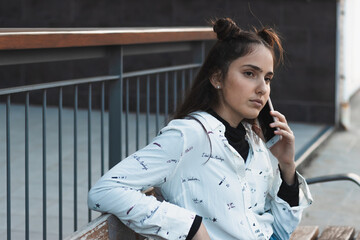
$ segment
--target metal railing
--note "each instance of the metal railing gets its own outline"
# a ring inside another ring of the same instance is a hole
[[[26,238],[61,239],[95,217],[91,211],[87,210],[86,195],[92,184],[109,168],[134,151],[146,145],[165,123],[189,86],[194,75],[204,59],[204,43],[213,37],[195,37],[185,29],[183,38],[178,36],[163,43],[143,42],[138,45],[124,44],[117,39],[100,46],[91,42],[83,43],[83,47],[66,48],[80,45],[80,43],[64,44],[65,48],[56,47],[43,49],[15,50],[13,45],[0,53],[0,65],[13,65],[31,63],[65,61],[76,59],[103,58],[108,61],[109,75],[66,80],[0,89],[0,97],[4,98],[4,102],[0,104],[0,128],[5,134],[0,146],[5,155],[0,156],[0,167],[6,169],[3,175],[6,184],[1,184],[0,188],[4,193],[0,197],[6,199],[6,207],[6,211],[1,211],[2,219],[6,219],[6,227],[3,234],[9,239]],[[129,72],[123,72],[124,57],[173,52],[187,51],[192,57],[190,63]],[[87,97],[87,108],[79,108],[79,98]],[[41,95],[41,103],[32,103],[30,98],[35,95]],[[50,95],[58,100],[56,106],[47,104]],[[64,97],[68,101],[70,91],[72,103],[70,107],[64,105]],[[93,108],[94,101],[99,101],[99,108]],[[24,101],[19,104],[18,95],[23,96]],[[106,33],[102,39],[106,39],[112,33]],[[0,43],[4,41],[0,30]],[[124,33],[114,31],[121,37]],[[15,96],[16,102],[11,102]]]
[[[354,183],[358,186],[360,187],[360,176],[354,173],[344,173],[340,174],[336,174],[321,176],[310,178],[306,179],[307,182],[310,186],[310,184],[321,183],[336,181],[350,181]]]

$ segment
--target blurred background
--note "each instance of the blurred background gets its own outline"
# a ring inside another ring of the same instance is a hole
[[[326,123],[333,124],[339,121],[342,105],[347,111],[346,104],[350,97],[360,87],[360,76],[355,72],[357,64],[356,53],[360,51],[357,43],[360,37],[358,31],[355,31],[359,18],[355,11],[359,6],[359,2],[354,0],[340,1],[308,0],[282,1],[278,0],[272,1],[259,0],[251,1],[234,0],[216,1],[181,1],[173,0],[145,1],[126,1],[122,0],[114,1],[49,1],[29,0],[25,1],[2,0],[0,4],[0,28],[58,28],[99,27],[103,28],[116,27],[153,27],[176,26],[209,26],[208,21],[214,18],[227,16],[233,18],[242,28],[247,29],[253,26],[260,27],[261,25],[274,27],[282,35],[286,54],[285,67],[278,70],[273,86],[273,97],[275,106],[287,115],[290,120],[317,123]],[[82,67],[81,63],[64,63],[58,68],[67,69],[59,72],[54,70],[52,65],[48,66],[48,72],[37,74],[39,66],[8,67],[0,71],[1,87],[26,84],[34,82],[54,81],[72,76],[84,76],[104,72],[105,67],[102,60],[89,63],[92,67]],[[128,65],[123,67],[130,69],[135,66],[131,60]],[[157,62],[152,59],[145,64]],[[156,61],[166,61],[163,57]]]
[[[347,128],[326,147],[311,157],[315,164],[304,170],[307,176],[330,173],[337,173],[339,169],[360,171],[358,166],[344,157],[336,156],[345,148],[352,161],[359,153],[353,151],[360,143],[358,135],[353,129],[360,117],[357,106],[360,98],[355,98],[360,87],[360,77],[358,73],[360,32],[356,30],[360,23],[360,1],[356,0],[213,0],[182,1],[178,0],[139,1],[111,0],[106,1],[82,0],[57,1],[51,0],[1,0],[0,5],[0,235],[12,239],[62,239],[99,215],[94,212],[88,212],[86,202],[87,189],[114,163],[107,160],[116,155],[116,161],[145,145],[166,121],[196,73],[191,68],[203,60],[202,51],[207,52],[214,42],[214,38],[195,41],[174,40],[164,48],[180,47],[184,52],[159,50],[163,45],[141,44],[128,44],[124,48],[145,50],[155,46],[154,54],[130,54],[112,61],[119,48],[105,45],[98,48],[107,53],[97,57],[72,57],[98,49],[91,46],[67,48],[11,49],[4,45],[9,32],[38,31],[99,30],[138,29],[209,27],[209,21],[219,17],[230,17],[243,29],[266,26],[272,27],[280,33],[286,54],[284,65],[275,70],[275,78],[272,82],[272,98],[275,108],[286,115],[297,137],[297,159],[305,160],[319,144],[335,131]],[[303,223],[325,225],[329,219],[341,224],[335,215],[342,213],[342,217],[360,209],[347,207],[349,202],[344,200],[358,199],[358,194],[351,186],[340,192],[333,190],[343,188],[341,184],[324,189],[320,187],[314,188],[319,204],[304,215]],[[92,77],[113,75],[114,66],[122,62],[116,74],[128,73],[129,79],[121,79],[121,96],[114,100],[121,102],[122,110],[112,124],[110,96],[119,83],[117,79],[89,81]],[[35,57],[38,52],[54,60],[58,52],[62,54],[56,61],[39,60]],[[328,209],[340,202],[338,210],[329,217],[321,205]],[[141,71],[160,69],[160,73],[137,76]],[[34,57],[38,60],[16,60],[21,55]],[[118,130],[122,133],[113,142],[110,135]],[[331,203],[328,198],[329,194],[338,197]],[[61,60],[63,52],[69,58]],[[111,129],[119,123],[120,129]],[[350,104],[353,99],[358,99],[355,104]],[[197,52],[189,54],[189,49]],[[77,79],[88,80],[81,83]]]

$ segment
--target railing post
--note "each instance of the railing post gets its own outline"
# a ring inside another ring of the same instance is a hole
[[[122,79],[123,71],[123,50],[121,46],[117,47],[109,48],[109,69],[110,75],[117,75],[120,77],[116,80],[112,81],[109,85],[109,168],[111,168],[117,164],[122,158],[122,135],[121,137],[122,129],[122,122],[123,100],[123,83]]]

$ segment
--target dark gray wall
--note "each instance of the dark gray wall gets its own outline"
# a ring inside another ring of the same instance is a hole
[[[289,120],[298,121],[326,123],[334,123],[335,115],[335,76],[336,30],[336,0],[276,0],[272,1],[264,0],[245,1],[241,0],[225,0],[213,1],[203,0],[191,1],[169,0],[151,1],[147,0],[129,1],[119,0],[107,1],[81,0],[74,1],[2,0],[0,4],[0,27],[131,27],[154,26],[199,26],[207,25],[207,21],[214,17],[228,16],[236,20],[241,27],[247,28],[251,25],[259,26],[259,18],[263,24],[275,27],[282,34],[286,53],[285,66],[279,69],[273,82],[272,93],[273,102],[277,109],[285,113]],[[33,82],[61,79],[71,77],[95,74],[106,70],[106,66],[98,62],[90,62],[86,63],[97,67],[90,67],[76,63],[64,63],[70,70],[61,73],[54,74],[56,68],[59,64],[47,66],[52,70],[39,76],[36,65],[30,67],[25,65],[21,69],[10,67],[4,67],[0,68],[1,87],[28,83],[30,75]]]

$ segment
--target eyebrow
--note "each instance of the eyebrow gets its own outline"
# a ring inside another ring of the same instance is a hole
[[[246,64],[242,66],[244,67],[248,67],[252,68],[257,71],[262,72],[264,71],[259,67],[255,65],[250,64]],[[274,75],[274,73],[270,71],[271,72],[266,73],[269,74]]]

